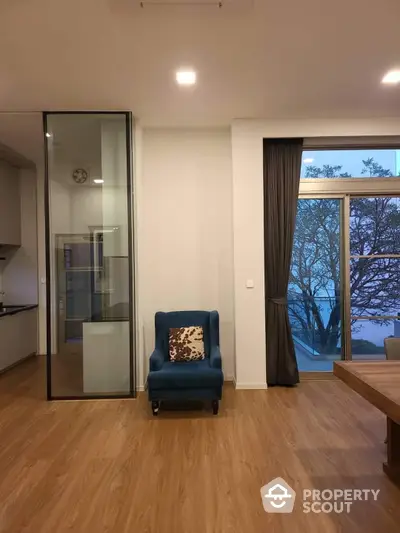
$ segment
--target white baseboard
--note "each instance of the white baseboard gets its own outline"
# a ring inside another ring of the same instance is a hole
[[[266,390],[268,387],[266,383],[239,383],[235,382],[235,388],[238,390]]]

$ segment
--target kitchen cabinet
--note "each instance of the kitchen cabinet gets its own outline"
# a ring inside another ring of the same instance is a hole
[[[0,159],[0,245],[8,245],[21,246],[21,211],[20,186],[19,169]]]
[[[0,372],[32,354],[37,352],[37,309],[24,310],[16,314],[0,317]]]

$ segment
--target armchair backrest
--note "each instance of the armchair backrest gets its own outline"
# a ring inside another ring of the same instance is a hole
[[[400,360],[400,338],[393,337],[391,338],[385,338],[384,341],[384,345],[386,357],[389,360]]]
[[[155,346],[164,353],[164,358],[167,360],[169,356],[169,329],[173,328],[195,326],[202,326],[204,334],[205,357],[209,357],[212,347],[216,345],[219,346],[219,315],[217,311],[177,311],[173,312],[157,312],[155,316]]]

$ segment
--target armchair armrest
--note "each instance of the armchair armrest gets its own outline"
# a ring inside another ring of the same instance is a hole
[[[213,346],[211,350],[210,357],[210,365],[212,368],[221,369],[222,367],[222,362],[220,350],[219,346]]]
[[[164,361],[164,356],[160,349],[156,348],[153,352],[150,357],[150,371],[157,371],[161,369],[163,365]]]

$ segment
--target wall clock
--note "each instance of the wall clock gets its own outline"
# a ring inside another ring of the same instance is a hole
[[[74,181],[79,184],[85,183],[88,177],[88,173],[85,169],[81,168],[78,168],[74,170],[72,176]]]

